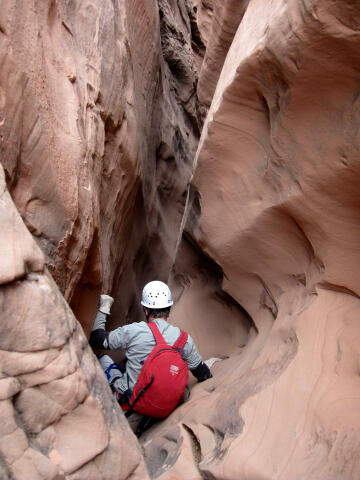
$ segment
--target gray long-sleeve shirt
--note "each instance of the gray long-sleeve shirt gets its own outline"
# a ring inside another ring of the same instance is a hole
[[[127,363],[126,364],[126,373],[116,383],[116,388],[120,393],[124,393],[129,387],[132,390],[137,380],[139,374],[146,359],[156,344],[154,337],[147,323],[143,321],[138,323],[134,323],[115,329],[109,333],[109,347],[111,350],[122,349],[126,350]],[[167,345],[173,345],[180,335],[180,329],[168,323],[166,320],[158,318],[155,322]],[[194,369],[202,362],[202,358],[199,353],[192,338],[189,334],[187,341],[184,347],[184,357],[189,369]]]

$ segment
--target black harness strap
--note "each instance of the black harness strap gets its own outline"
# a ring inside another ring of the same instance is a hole
[[[135,399],[130,405],[130,410],[128,410],[125,414],[126,417],[129,417],[134,411],[134,407],[138,401],[146,392],[150,387],[152,384],[154,380],[154,375],[153,373],[150,381],[139,393]]]

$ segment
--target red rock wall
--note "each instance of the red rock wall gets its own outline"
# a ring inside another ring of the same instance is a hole
[[[24,1],[3,0],[0,6],[0,157],[6,176],[1,177],[3,197],[0,274],[3,319],[1,330],[2,417],[0,478],[34,478],[105,479],[148,478],[135,438],[113,400],[103,375],[80,327],[62,298],[68,301],[86,333],[90,332],[100,291],[115,295],[113,326],[140,318],[139,296],[144,282],[158,276],[166,281],[172,260],[186,198],[186,189],[205,112],[198,102],[195,89],[203,52],[191,2],[126,0]],[[5,191],[5,180],[16,209]]]
[[[2,69],[0,74],[1,156],[10,193],[25,223],[46,255],[47,267],[88,333],[99,292],[103,290],[116,296],[115,311],[126,321],[138,316],[139,290],[144,282],[156,276],[167,278],[183,210],[187,183],[204,114],[195,94],[197,72],[203,57],[191,3],[126,1],[56,1],[46,2],[5,0],[0,7],[1,42],[0,52]]]
[[[0,477],[5,480],[72,479],[94,478],[107,480],[132,479],[146,479],[148,475],[135,437],[111,395],[105,378],[81,328],[45,267],[45,258],[25,226],[6,189],[4,171],[0,165],[0,219],[3,230],[1,235],[0,290],[1,325],[0,348]]]
[[[200,342],[204,334],[197,322],[208,324],[205,343],[210,344],[208,355],[227,354],[229,358],[213,366],[214,379],[194,387],[192,398],[156,434],[146,452],[152,475],[160,474],[153,459],[160,447],[165,448],[171,467],[160,479],[181,478],[179,471],[187,471],[190,478],[265,480],[286,479],[355,479],[359,477],[360,387],[358,379],[360,294],[358,276],[360,256],[358,184],[359,180],[359,69],[360,5],[353,1],[269,2],[251,0],[239,25],[224,63],[201,137],[184,223],[184,235],[178,250],[173,278],[179,297],[175,313],[177,323],[192,317],[194,336]],[[238,326],[224,349],[221,328],[227,333],[232,324]],[[249,315],[246,331],[240,333],[241,306]],[[215,14],[217,2],[212,2],[212,24],[217,21]],[[168,446],[165,438],[172,438],[177,446]],[[210,32],[207,42],[207,50],[213,39]]]

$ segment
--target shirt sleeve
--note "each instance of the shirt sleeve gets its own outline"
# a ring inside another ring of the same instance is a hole
[[[118,327],[117,329],[113,330],[109,333],[109,344],[110,350],[122,349],[126,349],[128,346],[130,341],[131,335],[131,331],[132,325],[130,324],[131,325],[126,325],[122,327]]]
[[[188,367],[190,370],[194,369],[202,362],[202,358],[196,347],[195,343],[190,335],[188,335],[188,339],[184,347],[184,354],[185,360],[187,363]]]

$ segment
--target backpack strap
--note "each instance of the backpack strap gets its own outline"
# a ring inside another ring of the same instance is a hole
[[[148,325],[151,330],[154,337],[157,345],[162,344],[166,344],[166,343],[155,322],[153,321],[148,324]]]
[[[180,330],[181,332],[179,337],[174,344],[173,347],[177,348],[181,350],[183,349],[187,341],[188,337],[188,333],[181,330]]]
[[[166,344],[165,340],[159,330],[155,322],[150,322],[148,325],[152,332],[156,342],[156,344]],[[188,333],[181,330],[180,331],[180,335],[176,341],[173,345],[173,347],[174,347],[181,350],[183,349],[187,341],[188,337]]]

